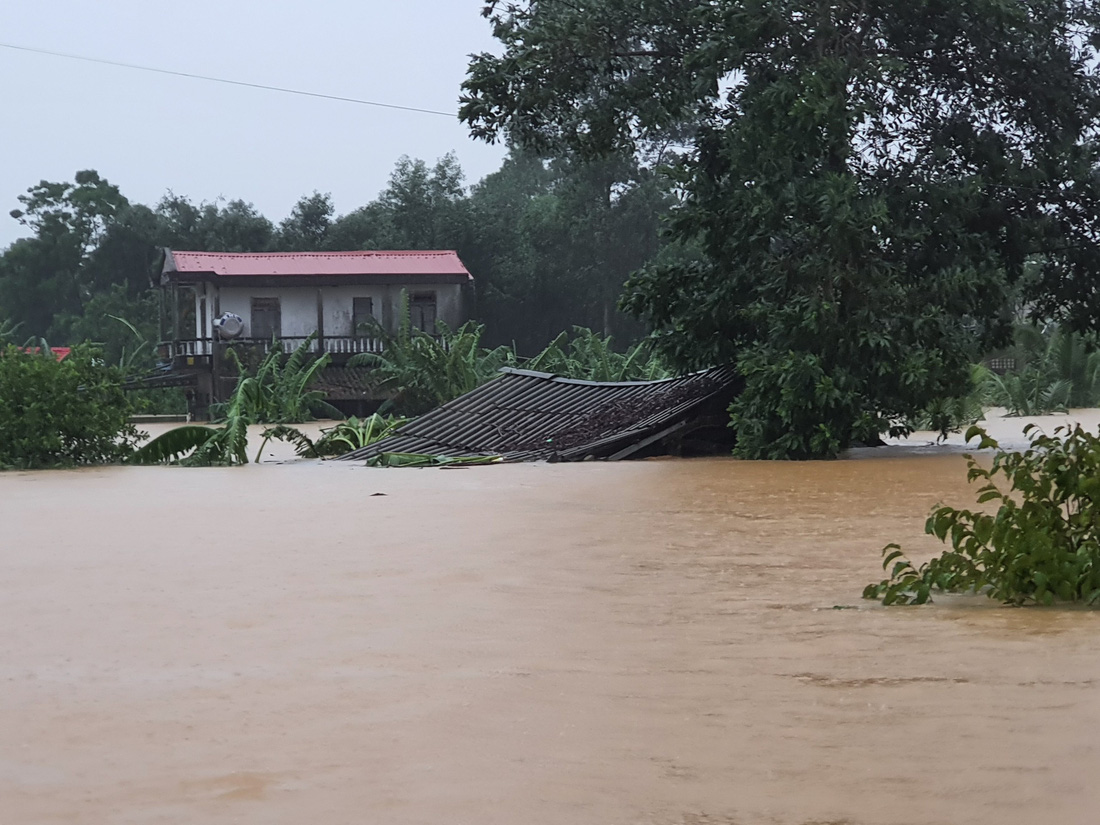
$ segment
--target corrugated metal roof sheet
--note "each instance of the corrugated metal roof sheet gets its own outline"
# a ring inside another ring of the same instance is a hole
[[[356,251],[289,253],[219,253],[167,250],[164,271],[184,273],[212,273],[220,277],[321,276],[387,276],[440,275],[472,277],[454,251]]]
[[[344,460],[365,460],[386,452],[454,456],[499,455],[510,461],[542,460],[578,460],[588,457],[621,458],[699,423],[704,415],[722,416],[740,381],[733,367],[720,367],[686,376],[659,381],[610,383],[574,380],[537,372],[506,368],[498,378],[401,427],[395,435],[340,458]]]
[[[356,368],[341,366],[327,366],[316,376],[309,386],[309,390],[318,390],[324,393],[327,400],[367,400],[373,397],[370,380],[371,369],[362,367]]]

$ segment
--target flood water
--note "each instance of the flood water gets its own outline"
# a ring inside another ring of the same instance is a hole
[[[930,505],[970,502],[960,452],[950,448],[891,447],[831,463],[778,464],[716,459],[382,471],[343,463],[263,464],[234,469],[120,468],[0,475],[0,823],[326,823],[689,825],[1096,822],[1100,752],[1100,614],[1083,610],[1009,609],[974,598],[949,598],[927,607],[887,609],[859,598],[864,585],[881,577],[879,549],[897,540],[923,558],[937,548],[921,532]]]

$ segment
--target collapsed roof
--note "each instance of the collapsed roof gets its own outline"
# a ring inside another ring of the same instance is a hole
[[[671,454],[713,452],[729,448],[732,442],[726,410],[741,382],[733,367],[718,367],[678,378],[644,382],[599,382],[568,379],[546,373],[506,368],[497,378],[400,428],[393,436],[342,456],[341,460],[366,460],[384,453],[410,453],[457,457],[496,455],[510,461],[607,459],[612,460]]]

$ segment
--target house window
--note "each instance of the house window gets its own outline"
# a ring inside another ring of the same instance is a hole
[[[432,334],[436,334],[436,298],[435,293],[422,293],[411,296],[409,303],[411,327]]]
[[[353,297],[352,324],[351,336],[362,336],[369,335],[374,326],[373,301],[371,297]]]
[[[251,298],[251,315],[250,334],[252,338],[266,341],[281,338],[281,311],[279,298]]]

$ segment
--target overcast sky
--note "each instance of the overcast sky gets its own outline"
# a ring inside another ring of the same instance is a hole
[[[40,180],[70,180],[77,169],[95,168],[134,202],[153,204],[168,190],[195,200],[246,199],[276,223],[287,215],[301,194],[330,191],[341,214],[374,199],[402,154],[431,161],[455,150],[471,184],[498,167],[504,149],[472,141],[456,118],[406,112],[175,77],[0,48],[0,249],[25,232],[7,213],[19,205],[15,198]],[[194,0],[182,3],[147,0],[8,0],[0,3],[0,42],[234,80],[454,113],[469,54],[496,49],[488,22],[479,15],[483,0]]]

